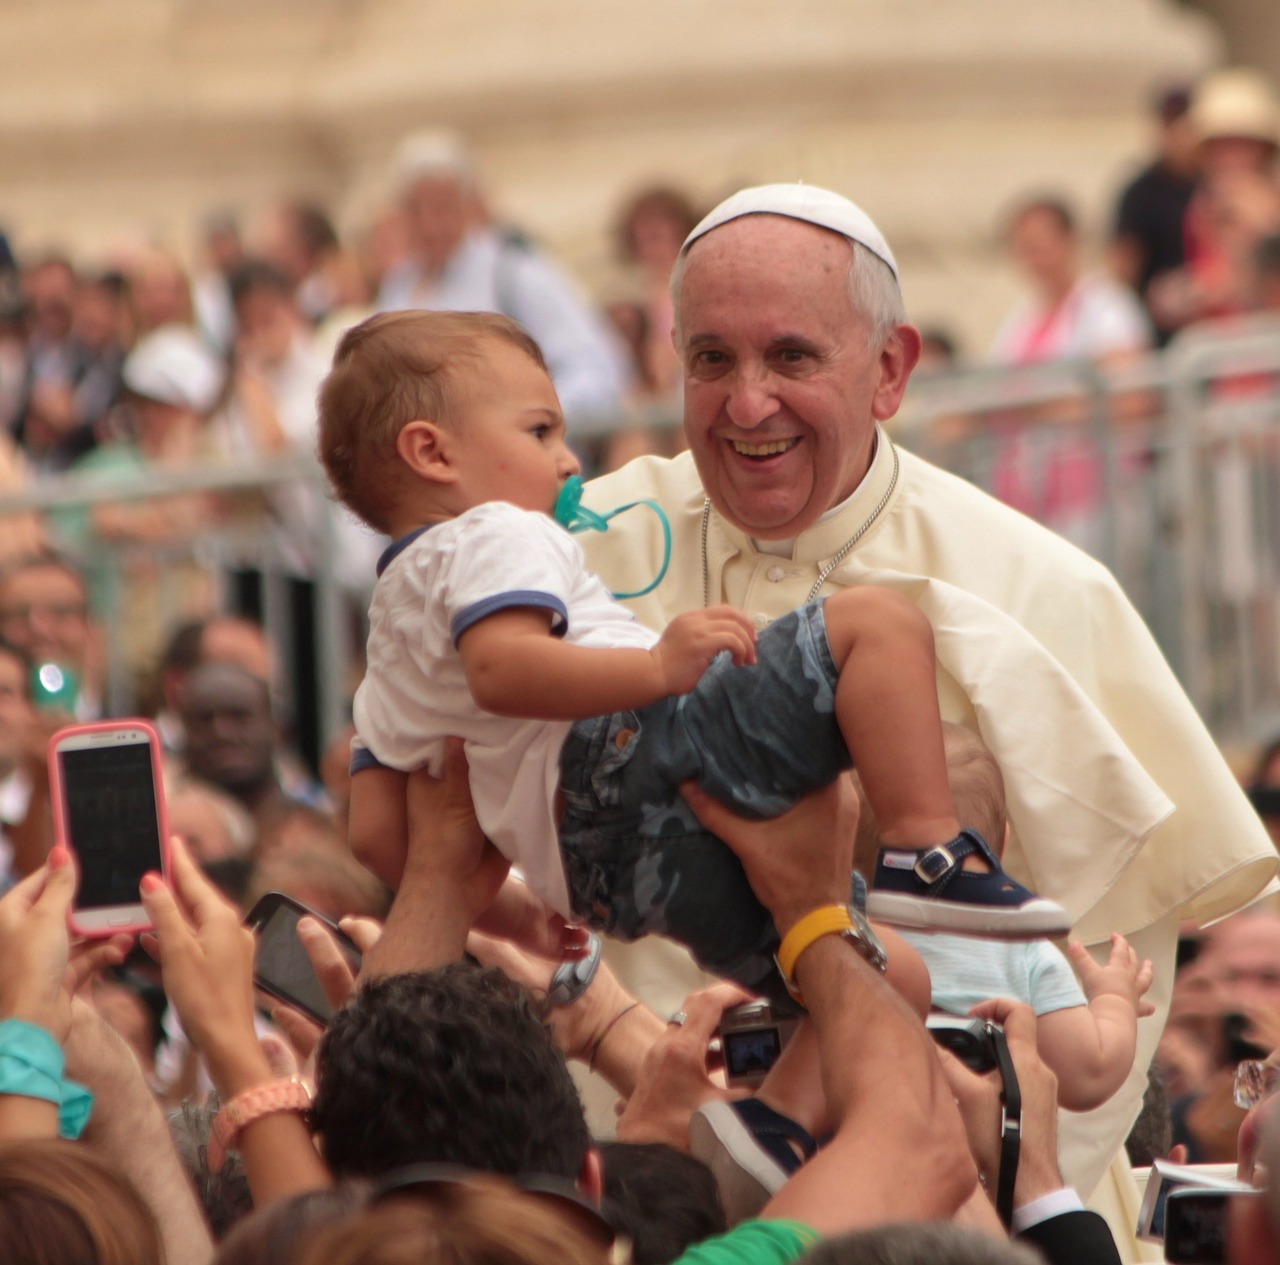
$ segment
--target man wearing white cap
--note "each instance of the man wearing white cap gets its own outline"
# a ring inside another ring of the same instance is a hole
[[[1138,1062],[1128,1084],[1103,1109],[1063,1120],[1064,1167],[1068,1180],[1088,1197],[1114,1156],[1140,1107],[1146,1072],[1168,1007],[1178,919],[1220,917],[1257,895],[1276,872],[1276,852],[1145,628],[1105,569],[1045,529],[894,445],[879,425],[895,415],[920,352],[920,333],[905,321],[895,259],[866,213],[836,194],[797,184],[744,189],[711,212],[684,244],[674,277],[675,341],[685,372],[685,427],[691,451],[672,460],[644,458],[588,486],[586,501],[597,512],[647,497],[660,503],[671,520],[673,566],[655,591],[630,603],[641,621],[658,629],[682,611],[724,601],[736,605],[760,627],[819,594],[866,581],[893,587],[915,599],[935,627],[943,716],[977,731],[997,758],[1005,777],[1012,834],[1005,857],[1010,869],[1075,916],[1074,936],[1097,946],[1118,929],[1155,962],[1157,1018],[1141,1024]],[[625,514],[583,541],[590,565],[615,592],[640,589],[654,577],[662,557],[662,534],[650,515]],[[666,971],[646,941],[631,980],[654,997]]]
[[[626,382],[625,360],[604,323],[560,269],[519,236],[492,225],[484,212],[471,159],[458,137],[441,131],[413,134],[400,145],[393,170],[410,236],[411,257],[387,275],[378,296],[377,310],[493,311],[515,319],[539,342],[570,426],[576,421],[619,422]]]

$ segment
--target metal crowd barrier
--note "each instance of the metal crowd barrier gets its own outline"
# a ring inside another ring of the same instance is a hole
[[[905,445],[1059,529],[1110,567],[1146,620],[1210,729],[1221,742],[1256,742],[1280,731],[1280,323],[1225,326],[1185,336],[1164,352],[1112,367],[1073,361],[1015,370],[974,368],[914,379],[894,432]],[[195,565],[208,575],[213,591],[225,595],[234,574],[247,568],[263,575],[264,622],[287,663],[290,613],[285,591],[289,577],[303,573],[315,583],[317,685],[321,738],[326,741],[345,724],[358,620],[372,584],[372,572],[339,575],[339,511],[325,498],[318,466],[302,458],[257,463],[251,468],[203,468],[113,479],[62,477],[0,499],[0,532],[5,513],[76,508],[201,491],[271,497],[308,488],[312,508],[299,537],[267,521],[218,530],[157,550],[90,544],[80,559],[98,574],[119,577],[142,557],[155,568],[158,604],[165,609],[165,578],[174,567]],[[108,701],[120,713],[134,706],[136,686],[121,648],[131,615],[119,599],[122,583],[105,585],[117,602],[95,611],[108,635]],[[616,418],[578,428],[579,437],[607,436],[620,428]],[[658,408],[645,421],[668,424],[672,413]]]
[[[914,381],[901,415],[900,434],[905,445],[1037,517],[1090,551],[1111,569],[1145,619],[1212,732],[1223,743],[1258,742],[1280,731],[1280,323],[1260,321],[1216,325],[1185,334],[1164,352],[1109,368],[1081,360],[1015,370],[982,368]]]

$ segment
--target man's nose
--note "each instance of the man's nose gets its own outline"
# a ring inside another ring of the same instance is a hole
[[[737,372],[730,383],[725,406],[727,415],[736,427],[746,430],[755,428],[773,416],[778,410],[778,403],[773,387],[771,375],[766,371],[746,368]]]

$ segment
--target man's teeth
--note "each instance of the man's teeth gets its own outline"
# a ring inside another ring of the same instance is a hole
[[[754,444],[737,441],[733,441],[733,446],[739,454],[751,457],[762,457],[776,455],[787,451],[799,441],[794,438],[784,440]]]

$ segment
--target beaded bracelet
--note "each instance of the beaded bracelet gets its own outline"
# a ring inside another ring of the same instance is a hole
[[[80,1136],[89,1118],[93,1101],[92,1093],[82,1085],[64,1078],[65,1056],[57,1040],[45,1029],[18,1019],[0,1020],[0,1095],[14,1095],[48,1101],[58,1105],[58,1130],[61,1137],[74,1140]]]

